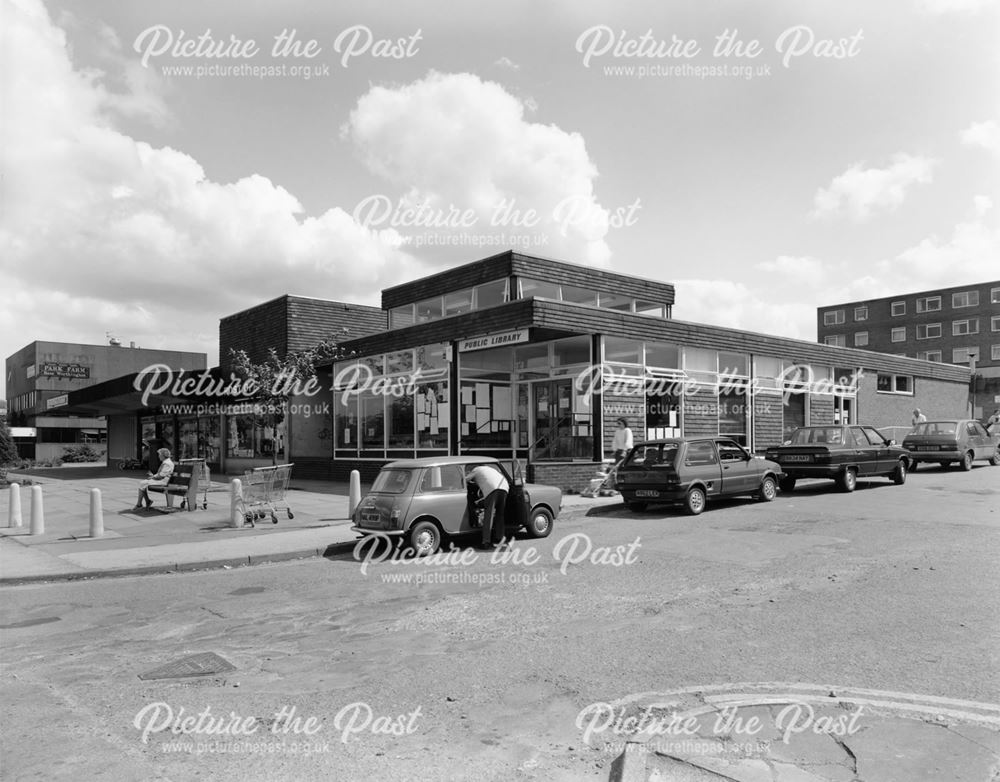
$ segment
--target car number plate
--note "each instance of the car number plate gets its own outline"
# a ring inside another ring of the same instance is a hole
[[[361,515],[361,522],[369,524],[376,524],[380,522],[380,515],[378,511],[370,512],[365,512],[363,511]]]
[[[809,455],[796,455],[787,455],[783,457],[782,461],[791,462],[808,462],[812,461],[813,456]]]
[[[940,449],[936,446],[919,446],[917,450],[922,451],[936,451]]]
[[[639,490],[635,492],[635,497],[659,497],[661,493],[657,490],[647,489]]]

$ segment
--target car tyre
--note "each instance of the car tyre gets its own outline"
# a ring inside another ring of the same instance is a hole
[[[431,521],[426,520],[415,523],[409,532],[409,542],[415,557],[429,556],[437,552],[441,546],[442,534],[437,525]]]
[[[1000,446],[998,446],[993,455],[990,457],[989,462],[992,466],[1000,466]]]
[[[647,503],[643,502],[627,501],[626,500],[625,505],[628,510],[635,512],[640,512],[645,511],[647,507]]]
[[[901,459],[898,463],[896,469],[891,473],[890,478],[895,485],[902,485],[905,483],[907,475],[907,465],[905,460]]]
[[[685,497],[685,510],[690,515],[697,515],[701,514],[705,507],[706,503],[706,495],[704,489],[696,486],[690,489]]]
[[[777,492],[777,485],[773,476],[768,475],[763,478],[758,496],[758,499],[763,502],[770,502],[775,499]]]
[[[967,451],[963,456],[960,462],[959,461],[960,466],[963,471],[969,471],[972,469],[974,458],[974,453],[971,451]]]
[[[792,492],[796,484],[796,479],[793,477],[784,477],[779,480],[779,487],[782,492]]]
[[[529,537],[534,538],[542,538],[546,537],[551,533],[553,525],[553,518],[551,513],[545,508],[537,508],[532,510],[529,520],[526,526],[526,531]]]
[[[838,480],[839,485],[842,491],[847,492],[852,492],[856,489],[857,483],[857,472],[855,468],[847,468],[841,475]]]

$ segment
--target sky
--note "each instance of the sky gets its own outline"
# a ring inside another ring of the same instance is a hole
[[[511,249],[674,283],[676,318],[814,341],[817,306],[999,278],[1000,8],[987,0],[849,0],[803,3],[799,0],[676,0],[471,3],[249,2],[0,0],[0,358],[36,340],[105,344],[110,336],[145,347],[205,352],[217,364],[219,318],[287,293],[379,306],[381,289]]]

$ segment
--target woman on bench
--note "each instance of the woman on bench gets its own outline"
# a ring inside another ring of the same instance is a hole
[[[161,461],[157,474],[148,473],[148,479],[143,481],[139,485],[137,503],[132,510],[141,510],[144,502],[146,508],[152,507],[153,503],[146,490],[151,486],[166,486],[174,470],[174,462],[170,459],[171,454],[168,448],[161,448],[156,452]]]

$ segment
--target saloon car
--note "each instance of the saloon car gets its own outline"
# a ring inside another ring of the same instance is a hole
[[[395,461],[384,466],[354,512],[352,530],[364,536],[383,535],[409,545],[417,555],[424,556],[438,552],[445,537],[479,534],[481,526],[481,499],[474,487],[469,489],[466,478],[468,471],[478,465],[490,465],[501,472],[510,485],[505,511],[505,526],[509,535],[523,528],[530,537],[539,538],[548,536],[561,509],[562,491],[557,487],[524,483],[518,461],[472,456],[446,456]]]
[[[741,495],[752,495],[767,503],[775,498],[781,473],[778,465],[761,457],[752,455],[730,438],[677,438],[641,442],[631,449],[616,470],[615,487],[621,494],[627,508],[636,511],[644,510],[650,503],[681,503],[689,514],[696,515],[703,511],[708,499]]]
[[[966,419],[955,419],[924,422],[916,425],[912,431],[904,437],[902,445],[911,452],[912,470],[921,462],[935,462],[944,467],[956,462],[963,470],[971,470],[975,460],[987,460],[993,465],[1000,465],[1000,434],[990,434],[979,421]]]
[[[898,486],[905,482],[911,458],[909,452],[881,434],[874,427],[854,425],[850,426],[830,425],[801,427],[793,431],[790,437],[780,446],[767,448],[766,456],[779,464],[785,476],[778,482],[782,491],[789,492],[793,490],[798,479],[812,478],[833,479],[844,492],[855,491],[858,479],[886,475]]]

